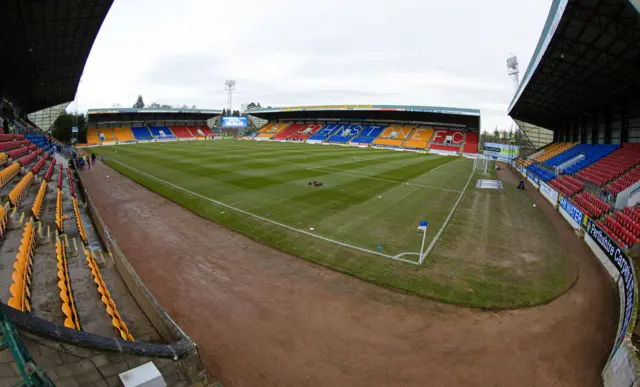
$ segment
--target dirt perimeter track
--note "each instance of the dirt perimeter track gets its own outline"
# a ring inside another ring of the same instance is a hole
[[[385,289],[315,265],[262,245],[204,219],[152,192],[104,165],[83,173],[86,186],[120,246],[142,279],[164,308],[199,346],[207,369],[227,387],[254,386],[542,386],[600,386],[599,373],[608,353],[616,327],[615,294],[609,280],[586,245],[575,236],[568,225],[543,197],[530,189],[527,193],[535,198],[538,208],[548,215],[578,268],[579,278],[574,287],[549,305],[529,309],[494,313],[443,304]],[[509,170],[498,173],[508,189],[515,189],[515,175]]]

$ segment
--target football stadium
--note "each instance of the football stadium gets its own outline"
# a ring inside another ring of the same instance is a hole
[[[12,59],[0,62],[0,253],[1,325],[0,385],[61,386],[640,386],[637,269],[640,245],[640,3],[628,0],[553,0],[532,57],[507,110],[518,132],[499,144],[486,140],[481,108],[359,103],[245,108],[231,116],[231,88],[227,107],[90,107],[86,113],[86,141],[59,140],[50,129],[76,95],[87,60],[114,2],[110,1],[7,1],[0,4],[1,53]]]

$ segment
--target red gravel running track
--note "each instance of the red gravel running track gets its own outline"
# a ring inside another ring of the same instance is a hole
[[[578,268],[579,278],[574,287],[550,304],[534,308],[496,313],[452,306],[388,290],[315,265],[260,244],[206,220],[146,189],[106,166],[100,165],[81,174],[112,234],[142,279],[164,308],[198,344],[208,371],[226,386],[368,386],[600,386],[599,375],[615,333],[616,299],[612,285],[587,246],[575,236],[567,224],[542,196],[530,190],[540,209],[548,215]],[[507,189],[515,189],[515,176],[509,170],[499,173]]]

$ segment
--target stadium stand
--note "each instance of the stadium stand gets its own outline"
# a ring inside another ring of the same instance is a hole
[[[94,128],[88,128],[87,131],[87,143],[90,145],[95,145],[99,144],[100,140],[99,139],[98,130]]]
[[[16,162],[0,171],[0,188],[2,188],[16,176],[20,170],[21,167],[19,163]]]
[[[551,185],[560,191],[567,196],[571,197],[579,192],[584,189],[585,186],[584,183],[570,176],[566,175],[561,175],[563,176],[558,176],[558,178],[550,182],[550,186]]]
[[[150,127],[149,129],[153,137],[154,137],[159,140],[165,140],[176,139],[176,138],[167,126],[164,126],[160,127]]]
[[[433,134],[434,130],[431,128],[418,128],[413,131],[411,135],[404,144],[405,149],[406,148],[425,149]]]
[[[214,135],[214,134],[209,127],[200,125],[196,127],[196,133],[198,133],[198,135],[201,131],[202,133],[205,137],[213,137]]]
[[[178,138],[188,139],[192,139],[197,138],[184,126],[171,126],[169,127],[172,133]]]
[[[57,238],[56,242],[57,270],[58,282],[58,287],[60,291],[59,295],[62,303],[61,308],[63,313],[66,317],[64,321],[64,326],[73,329],[80,330],[80,324],[71,286],[65,248],[64,242]]]
[[[0,165],[5,165],[7,163],[8,159],[6,153],[0,153]]]
[[[111,128],[98,128],[98,133],[99,139],[102,134],[103,137],[103,142],[115,142],[116,140],[113,129]]]
[[[618,218],[614,218],[610,216],[606,216],[604,226],[601,221],[598,221],[598,225],[602,227],[612,237],[616,240],[618,244],[622,246],[626,249],[628,249],[636,245],[640,242],[640,238],[626,227],[619,222],[618,219],[622,220],[622,217]],[[619,211],[616,215],[620,213]]]
[[[129,127],[116,127],[118,128],[113,128],[113,131],[116,139],[118,143],[127,142],[135,142],[135,137]]]
[[[334,134],[330,136],[327,140],[327,142],[336,143],[346,143],[350,141],[354,137],[358,135],[364,128],[360,125],[340,125],[340,127],[336,130]]]
[[[39,189],[36,197],[32,206],[32,211],[33,217],[37,220],[39,220],[43,202],[47,187],[47,181],[43,180]]]
[[[38,155],[36,152],[33,152],[29,154],[19,159],[18,158],[18,163],[23,167],[31,163],[36,159]]]
[[[377,145],[395,147],[400,147],[404,142],[410,135],[414,127],[408,126],[402,126],[394,125],[388,127],[373,141],[373,145]]]
[[[555,174],[544,169],[538,166],[538,165],[533,164],[528,167],[527,168],[528,173],[532,174],[536,176],[541,180],[545,182],[547,182],[551,180],[556,178]]]
[[[459,154],[464,141],[464,132],[457,130],[452,130],[440,128],[436,128],[430,142],[429,149],[431,151],[435,151],[444,152],[452,154]]]
[[[0,142],[4,142],[11,141],[14,139],[13,135],[9,134],[0,134]]]
[[[7,303],[12,307],[23,312],[31,312],[31,284],[33,257],[35,246],[35,230],[31,221],[27,221],[24,228],[23,235],[16,259],[13,265],[14,269],[12,276],[12,283],[10,287],[10,291],[11,297]]]
[[[637,168],[627,172],[614,180],[605,187],[606,191],[610,192],[611,194],[616,195],[630,187],[637,182],[640,181],[640,168]]]
[[[265,133],[270,131],[272,127],[277,123],[274,122],[269,122],[261,128],[259,129],[259,133]]]
[[[623,144],[621,148],[584,169],[578,172],[575,176],[596,186],[601,186],[609,182],[626,173],[640,163],[640,144]]]
[[[272,125],[271,125],[264,131],[261,132],[257,137],[257,139],[261,139],[263,140],[268,139],[272,139],[276,134],[281,132],[285,130],[290,124],[291,123],[285,123],[279,122]]]
[[[101,275],[92,252],[87,249],[84,250],[86,259],[93,276],[102,300],[106,308],[107,313],[110,315],[112,323],[119,335],[123,340],[134,341],[134,340],[128,329],[117,310],[116,306],[111,296]]]
[[[26,194],[33,180],[33,176],[34,176],[32,172],[28,172],[13,188],[9,193],[9,200],[12,206],[18,206]]]
[[[307,124],[302,127],[296,132],[290,135],[287,139],[297,141],[301,141],[307,139],[319,131],[323,126],[322,124]]]
[[[0,143],[0,151],[9,151],[18,148],[22,146],[22,143],[19,141],[10,141],[8,142],[4,142]]]
[[[304,126],[303,124],[293,124],[291,125],[290,125],[285,129],[277,133],[273,138],[275,140],[284,140]]]
[[[7,156],[11,159],[15,159],[24,155],[28,154],[30,150],[28,147],[23,147],[21,148],[15,149],[11,151],[7,152]]]
[[[351,143],[356,144],[371,144],[386,128],[385,126],[377,125],[364,126],[366,127],[359,133],[359,135],[351,140]]]
[[[309,137],[307,141],[321,142],[325,140],[330,136],[334,134],[341,126],[342,125],[336,124],[327,124],[320,129],[316,133]]]
[[[542,152],[532,157],[531,160],[541,162],[548,160],[568,150],[577,145],[577,143],[554,143],[544,148]]]
[[[584,193],[574,196],[574,201],[579,204],[582,209],[584,209],[586,214],[591,217],[600,218],[603,213],[609,212],[610,208],[607,204],[587,192],[582,192]]]
[[[465,138],[465,142],[463,148],[463,153],[474,154],[478,153],[478,140],[479,142],[478,132],[468,132]]]
[[[144,127],[132,127],[131,129],[133,134],[136,139],[136,140],[143,141],[150,141],[154,139],[150,132],[148,128]]]

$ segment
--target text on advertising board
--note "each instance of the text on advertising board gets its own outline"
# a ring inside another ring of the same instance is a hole
[[[615,352],[617,348],[623,341],[631,320],[634,307],[634,278],[629,259],[621,248],[594,222],[589,217],[587,225],[587,232],[597,243],[601,249],[615,266],[619,272],[623,282],[624,294],[624,316],[623,323],[617,337],[613,352]]]
[[[560,206],[574,221],[580,225],[582,221],[584,214],[567,199],[563,196],[562,195],[560,202]]]
[[[225,127],[247,127],[248,123],[247,117],[235,117],[232,116],[228,117],[222,117],[222,126]]]

